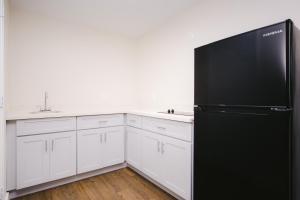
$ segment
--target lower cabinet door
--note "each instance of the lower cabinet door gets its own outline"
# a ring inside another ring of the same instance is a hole
[[[48,135],[37,135],[33,136],[17,137],[17,189],[21,189],[27,187],[43,183],[48,181],[50,176],[49,163],[50,150],[49,147]]]
[[[51,155],[50,158],[50,170],[51,180],[55,180],[74,175],[76,174],[76,134],[75,130],[70,132],[63,132],[59,133],[51,134],[49,138]]]
[[[127,152],[126,150],[127,156],[127,158],[126,159],[128,164],[140,170],[141,166],[141,143],[142,131],[139,129],[131,127],[127,127],[127,142],[126,146]]]
[[[168,137],[162,136],[161,152],[162,156],[161,165],[163,173],[162,172],[161,176],[163,180],[161,183],[166,187],[180,196],[187,200],[191,200],[191,175],[192,177],[191,170],[191,143]]]
[[[142,166],[141,171],[153,179],[159,182],[161,182],[162,167],[161,160],[162,162],[161,155],[161,144],[160,139],[161,139],[160,135],[145,131],[144,131],[142,135],[142,141],[141,146],[142,146],[141,150],[142,154]]]
[[[117,164],[123,163],[125,154],[124,147],[125,140],[124,139],[124,128],[125,127],[122,126],[118,127],[114,127],[106,128],[106,132],[102,134],[103,139],[103,143],[101,146],[101,158],[103,162],[103,167],[106,167],[111,166]]]
[[[101,149],[101,145],[102,145],[104,141],[103,134],[106,132],[104,127],[103,129],[98,129],[82,130],[78,131],[77,143],[78,149],[77,155],[78,153],[77,162],[77,172],[80,173],[86,172],[94,170],[99,169],[102,167]]]

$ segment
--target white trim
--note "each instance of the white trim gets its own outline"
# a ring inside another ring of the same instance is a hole
[[[117,170],[127,167],[127,164],[125,163],[121,163],[123,164],[120,164],[112,166],[98,170],[81,174],[67,178],[59,180],[54,181],[47,183],[19,190],[16,190],[10,191],[9,198],[11,199],[23,196],[52,188],[70,183],[84,179],[99,175]]]

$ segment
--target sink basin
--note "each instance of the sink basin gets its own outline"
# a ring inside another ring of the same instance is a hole
[[[59,113],[62,111],[54,110],[52,111],[34,111],[29,113],[32,114],[36,114],[49,113]]]

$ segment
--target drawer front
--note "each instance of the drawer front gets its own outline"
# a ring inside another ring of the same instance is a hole
[[[159,119],[148,117],[143,117],[143,129],[162,134],[168,136],[187,141],[191,141],[192,139],[192,124],[188,123],[174,121],[168,120]]]
[[[25,120],[18,120],[16,124],[17,126],[17,136],[21,136],[38,134],[47,133],[60,132],[76,130],[76,118],[74,117],[69,117],[67,118],[49,118],[45,119]]]
[[[134,127],[141,128],[142,126],[142,117],[137,115],[127,114],[127,125]]]
[[[113,115],[106,115],[92,116],[88,116],[78,117],[77,120],[77,129],[88,129],[105,127],[116,126],[124,125],[124,115],[122,114],[115,114]]]

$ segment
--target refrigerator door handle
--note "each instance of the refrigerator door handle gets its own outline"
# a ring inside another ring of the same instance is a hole
[[[238,112],[237,110],[237,112],[222,110],[218,110],[220,111],[215,111],[213,112],[222,113],[229,114],[244,115],[253,115],[262,116],[266,116],[269,114],[263,113],[249,112]]]
[[[273,107],[269,109],[272,111],[281,112],[288,112],[294,110],[290,108],[281,108],[277,107]]]

